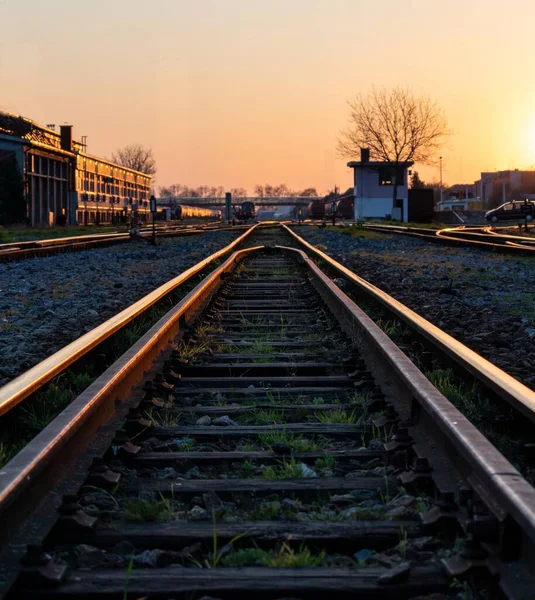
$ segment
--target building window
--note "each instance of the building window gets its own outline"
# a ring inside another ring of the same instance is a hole
[[[394,179],[394,176],[396,172],[396,169],[392,167],[383,167],[378,170],[379,180],[379,186],[393,186],[396,182]],[[402,187],[404,184],[404,169],[400,168],[401,169],[397,169],[397,185]]]

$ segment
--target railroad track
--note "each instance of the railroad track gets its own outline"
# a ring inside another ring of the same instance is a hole
[[[52,425],[59,434],[78,419],[77,436],[57,438],[55,457],[47,457],[46,435],[34,441],[0,473],[0,483],[21,471],[24,460],[43,461],[38,475],[0,489],[3,592],[11,585],[7,598],[250,598],[253,592],[264,598],[315,598],[334,589],[340,598],[444,598],[530,598],[533,588],[530,569],[535,541],[535,491],[488,441],[440,394],[390,339],[299,249],[285,247],[292,242],[287,231],[259,229],[249,239],[256,246],[236,252],[204,280],[83,393]]]
[[[0,244],[0,262],[11,262],[30,258],[54,255],[60,253],[81,251],[113,245],[130,241],[131,237],[129,233],[113,233],[109,234],[100,234],[31,241]],[[230,228],[210,225],[205,226],[156,228],[156,237],[169,237],[199,234],[214,230],[223,231],[236,231],[245,230],[247,227],[239,226]],[[146,228],[141,231],[141,236],[149,242],[152,235],[152,229]]]
[[[530,238],[497,233],[485,227],[453,227],[440,230],[433,230],[424,228],[370,224],[365,224],[365,228],[375,231],[419,238],[431,242],[456,246],[465,246],[511,254],[530,255],[535,254],[535,240]]]

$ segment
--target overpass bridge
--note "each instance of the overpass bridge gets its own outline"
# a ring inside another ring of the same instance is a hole
[[[287,197],[232,197],[232,205],[239,205],[246,201],[253,202],[257,207],[262,206],[306,206],[311,202],[315,200],[322,200],[324,197],[310,196],[295,196]],[[173,206],[179,204],[210,208],[225,207],[225,197],[161,197],[156,202],[161,205]]]

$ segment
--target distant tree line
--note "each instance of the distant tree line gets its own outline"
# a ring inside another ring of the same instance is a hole
[[[256,185],[254,188],[254,195],[261,197],[274,197],[297,196],[304,196],[308,197],[313,196],[318,196],[317,188],[311,187],[300,190],[294,190],[290,188],[284,183],[281,184],[274,186],[269,184],[263,185]]]
[[[242,187],[227,189],[222,186],[213,186],[203,185],[196,187],[191,187],[181,184],[174,184],[158,188],[160,197],[196,197],[200,198],[211,197],[223,197],[226,191],[230,191],[233,197],[248,197],[248,191]],[[285,184],[275,185],[265,184],[267,185],[255,185],[253,196],[266,197],[305,196],[309,197],[318,195],[316,188],[312,187],[306,188],[302,190],[294,190],[290,188]]]
[[[225,193],[229,191],[236,197],[243,197],[247,196],[247,190],[242,187],[232,188],[228,190],[221,186],[213,186],[203,185],[196,187],[192,187],[181,184],[171,184],[173,185],[160,187],[159,192],[160,197],[188,197],[197,198],[224,197]]]

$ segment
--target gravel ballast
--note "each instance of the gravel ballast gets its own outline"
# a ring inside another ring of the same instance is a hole
[[[230,243],[242,232],[210,232],[189,237],[160,239],[156,247],[138,240],[115,246],[74,253],[68,253],[0,265],[0,387],[13,378],[120,311],[201,260]]]
[[[336,231],[301,226],[295,230],[312,244],[325,246],[328,254],[368,281],[379,287],[529,387],[535,390],[535,293],[533,289],[534,258],[491,253],[471,248],[453,248],[406,237],[385,235],[369,232],[363,233],[364,237],[355,237]]]

